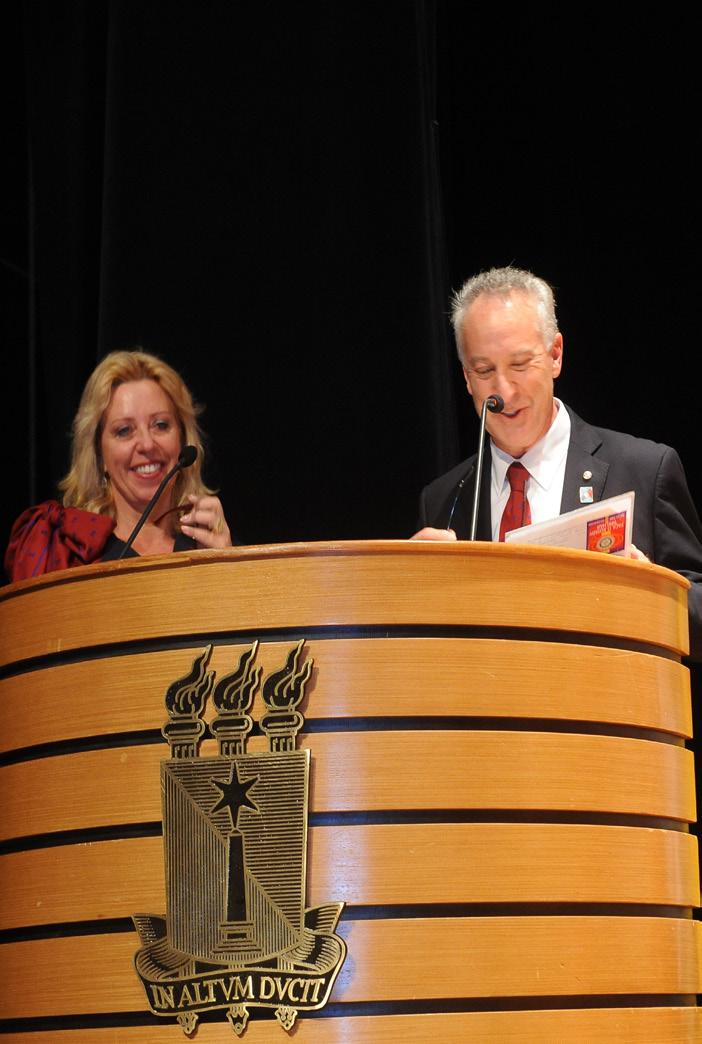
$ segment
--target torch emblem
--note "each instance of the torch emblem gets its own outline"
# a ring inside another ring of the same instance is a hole
[[[261,682],[262,668],[255,665],[258,642],[244,652],[235,671],[217,681],[208,667],[211,645],[196,658],[188,675],[170,685],[165,698],[168,720],[162,729],[172,756],[161,765],[167,916],[135,915],[133,919],[143,945],[134,959],[152,1013],[176,1018],[187,1035],[194,1033],[201,1013],[224,1008],[235,1034],[244,1033],[251,1008],[272,1008],[281,1026],[290,1031],[299,1011],[323,1008],[346,955],[346,946],[335,930],[343,905],[336,901],[314,909],[305,909],[309,750],[296,750],[296,737],[305,721],[298,709],[314,662],[304,658],[302,639],[290,652],[284,667]],[[247,753],[247,741],[255,723],[249,712],[260,687],[265,708],[259,724],[269,743],[267,752]],[[209,729],[219,745],[217,757],[199,757],[199,745],[207,729],[203,716],[210,693],[216,714]]]

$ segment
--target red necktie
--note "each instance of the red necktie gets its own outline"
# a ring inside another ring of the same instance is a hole
[[[504,542],[506,532],[531,524],[531,511],[525,492],[525,485],[529,477],[529,472],[520,462],[514,462],[507,468],[507,475],[510,485],[510,494],[503,513],[500,525],[499,541]]]

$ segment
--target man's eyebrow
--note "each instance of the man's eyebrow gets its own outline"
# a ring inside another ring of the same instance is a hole
[[[526,347],[521,349],[517,349],[508,356],[508,361],[511,362],[521,358],[528,358],[538,354],[539,347]],[[473,366],[483,364],[494,365],[494,361],[491,357],[485,356],[468,357],[466,365]]]

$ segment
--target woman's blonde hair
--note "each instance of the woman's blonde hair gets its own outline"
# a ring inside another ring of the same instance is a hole
[[[94,370],[86,383],[72,427],[72,450],[70,471],[58,485],[63,493],[63,504],[114,517],[115,511],[111,487],[105,476],[101,450],[101,439],[104,416],[115,388],[122,383],[146,379],[155,381],[172,400],[180,430],[182,446],[193,445],[199,450],[195,463],[177,474],[173,489],[173,504],[181,504],[189,494],[203,495],[212,492],[204,485],[201,475],[203,452],[202,434],[196,419],[202,409],[193,402],[190,392],[179,374],[166,363],[154,355],[136,349],[115,351],[104,357]]]

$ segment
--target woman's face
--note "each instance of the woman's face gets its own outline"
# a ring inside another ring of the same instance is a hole
[[[114,498],[118,527],[121,518],[131,525],[131,519],[141,513],[155,492],[162,478],[177,461],[181,448],[180,429],[172,401],[158,383],[149,379],[121,383],[114,390],[103,420],[101,447],[104,469],[110,480]],[[165,507],[159,504],[156,509],[166,510],[170,503],[170,486],[164,493]]]

